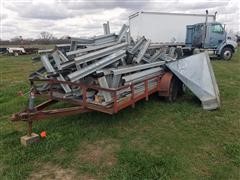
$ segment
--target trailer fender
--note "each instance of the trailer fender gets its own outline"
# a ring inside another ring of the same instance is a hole
[[[178,93],[182,86],[182,84],[180,80],[170,72],[166,72],[160,80],[159,84],[158,95],[162,97],[166,97],[166,99],[170,102],[172,102],[176,100]]]

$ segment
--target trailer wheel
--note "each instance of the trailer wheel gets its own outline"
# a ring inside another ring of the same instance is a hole
[[[175,76],[173,76],[170,86],[169,91],[169,96],[166,97],[166,99],[168,102],[172,102],[176,101],[176,100],[178,96],[178,94],[181,94],[182,92],[182,84],[180,80]]]
[[[176,51],[177,57],[176,59],[181,59],[183,56],[183,52],[182,48],[176,48],[175,53]]]
[[[183,54],[182,48],[176,47],[178,48],[174,47],[170,47],[167,51],[167,52],[169,55],[171,57],[175,59],[179,59],[182,58]]]
[[[164,97],[165,97],[166,100],[170,102],[174,102],[177,98],[177,96],[182,94],[182,82],[175,76],[172,73],[168,72],[169,73],[165,73],[161,79],[159,86],[159,96]]]
[[[221,59],[226,60],[230,60],[232,57],[233,53],[232,49],[228,47],[224,47],[222,51],[221,52]]]

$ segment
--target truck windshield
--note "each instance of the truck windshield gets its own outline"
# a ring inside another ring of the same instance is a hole
[[[224,30],[223,29],[221,25],[219,24],[213,24],[211,28],[212,28],[212,32],[217,33],[223,33]]]

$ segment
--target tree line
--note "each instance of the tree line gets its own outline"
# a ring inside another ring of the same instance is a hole
[[[9,40],[1,40],[0,38],[0,45],[23,45],[40,44],[60,44],[69,43],[70,41],[69,36],[63,36],[60,38],[55,37],[52,33],[44,31],[39,34],[38,38],[25,38],[21,36],[17,36]]]

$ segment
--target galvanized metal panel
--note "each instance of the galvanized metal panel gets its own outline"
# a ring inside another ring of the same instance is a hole
[[[146,76],[159,72],[160,74],[163,70],[163,68],[159,67],[155,67],[157,68],[153,68],[139,72],[124,76],[121,78],[123,79],[127,82],[132,81]]]
[[[65,92],[66,93],[70,93],[71,91],[71,89],[68,84],[64,84],[62,83],[60,84],[63,89]],[[64,77],[60,74],[59,75],[57,78],[59,81],[65,81]]]
[[[105,76],[98,78],[98,80],[100,87],[107,88],[109,88],[108,82],[107,81],[105,77]],[[113,101],[112,100],[111,93],[105,91],[101,91],[102,94],[104,98],[105,102]]]
[[[111,54],[92,64],[78,71],[76,71],[68,75],[68,78],[73,82],[74,82],[92,73],[109,65],[117,61],[123,57],[126,56],[125,50],[120,50],[116,52]]]
[[[48,55],[44,54],[46,55],[42,55],[41,57],[41,61],[44,67],[48,73],[55,73],[55,70],[51,64],[49,60]]]
[[[141,61],[149,46],[151,41],[149,40],[147,41],[146,41],[140,50],[136,58],[135,60],[134,58],[134,62],[140,63],[140,61]]]
[[[76,64],[80,64],[84,63],[97,59],[108,55],[113,53],[114,52],[119,51],[117,50],[125,48],[127,47],[127,43],[120,43],[122,44],[118,44],[113,46],[108,47],[104,49],[99,50],[94,52],[89,53],[85,55],[80,56],[75,58],[75,62]]]
[[[218,87],[213,70],[211,64],[211,63],[208,55],[207,52],[203,53],[202,53],[191,56],[175,61],[166,64],[169,69],[192,91],[201,101],[202,103],[203,109],[210,110],[220,107],[220,100]]]
[[[149,63],[145,64],[137,65],[132,66],[120,67],[116,69],[113,69],[112,71],[114,75],[124,74],[133,72],[137,71],[151,68],[161,66],[165,64],[165,62],[161,61],[157,62]]]

